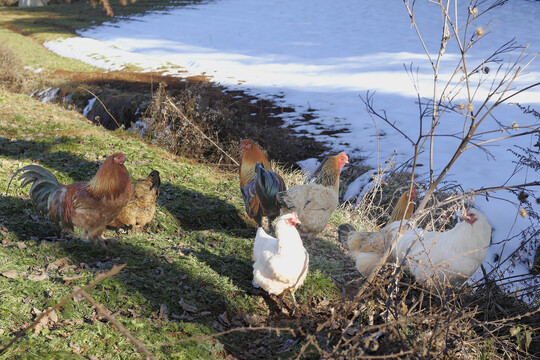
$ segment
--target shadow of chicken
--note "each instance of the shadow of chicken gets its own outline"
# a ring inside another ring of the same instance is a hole
[[[114,221],[109,224],[109,227],[115,228],[124,227],[129,228],[136,231],[142,228],[151,222],[154,216],[156,207],[156,201],[159,195],[159,189],[161,182],[158,170],[153,170],[148,177],[138,182],[133,188],[130,199],[125,207],[121,211]]]

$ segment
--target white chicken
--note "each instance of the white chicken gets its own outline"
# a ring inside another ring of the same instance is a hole
[[[455,285],[465,281],[475,272],[486,257],[491,238],[491,227],[484,215],[472,208],[467,210],[462,222],[458,223],[453,229],[444,232],[426,231],[418,228],[408,229],[398,241],[397,245],[388,260],[402,262],[402,261],[416,280],[430,288],[436,287],[440,284],[449,283]],[[357,269],[366,277],[378,262],[383,252],[391,244],[399,229],[399,222],[392,222],[377,233],[360,233],[351,231],[350,227],[342,226],[340,230],[340,240],[348,244],[351,257],[356,261]]]
[[[297,289],[302,285],[307,275],[309,262],[309,256],[303,245],[301,238],[295,226],[299,223],[297,214],[294,212],[282,216],[277,220],[275,228],[276,238],[268,235],[261,226],[258,229],[255,239],[253,255],[254,259],[253,270],[253,285],[256,287],[261,287],[270,294],[276,295],[280,297],[281,309],[283,309],[283,296],[287,291],[291,293],[296,312],[297,306],[294,294]]]

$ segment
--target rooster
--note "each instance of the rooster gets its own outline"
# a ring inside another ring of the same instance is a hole
[[[277,193],[277,201],[288,211],[293,211],[297,213],[301,224],[298,229],[306,238],[311,239],[311,246],[314,246],[315,238],[326,226],[331,215],[339,204],[339,185],[340,171],[348,162],[348,157],[343,151],[339,154],[331,157],[322,164],[314,182],[293,187],[286,191]]]
[[[300,223],[297,214],[293,212],[282,216],[278,220],[276,224],[276,238],[267,235],[263,228],[259,227],[255,238],[253,254],[254,259],[253,270],[253,285],[256,287],[261,287],[269,293],[280,297],[281,310],[283,310],[283,296],[287,291],[291,293],[296,313],[297,305],[294,294],[297,289],[302,285],[307,275],[309,262],[309,256],[303,245],[301,238],[295,226]]]
[[[131,196],[129,201],[113,222],[108,225],[111,227],[117,227],[128,226],[135,230],[143,227],[152,221],[154,216],[156,207],[155,204],[159,194],[159,189],[161,182],[158,170],[152,170],[148,177],[138,182],[133,188]]]
[[[267,158],[259,146],[250,140],[244,139],[240,143],[243,153],[240,162],[240,186],[242,197],[244,201],[247,214],[254,219],[260,228],[262,225],[262,218],[267,216],[269,227],[272,231],[272,222],[280,213],[280,206],[276,199],[276,194],[280,191],[286,191],[286,186],[284,180],[280,175],[273,171]]]
[[[74,226],[83,229],[89,240],[106,248],[104,241],[101,236],[107,225],[114,220],[129,200],[131,192],[131,185],[130,176],[124,164],[126,160],[125,156],[119,152],[108,157],[98,170],[94,177],[88,182],[80,182],[67,185],[61,184],[49,170],[37,165],[28,165],[16,171],[8,184],[8,191],[12,180],[20,173],[19,180],[23,180],[19,186],[24,187],[31,183],[30,196],[39,214],[46,215],[58,226],[63,230],[73,231]]]
[[[403,262],[415,279],[430,288],[446,283],[456,285],[465,281],[475,272],[485,258],[491,239],[491,227],[484,215],[474,208],[470,208],[463,216],[463,220],[450,230],[446,231],[427,231],[417,228],[408,229],[399,239],[395,248],[392,252],[389,261]],[[378,262],[385,249],[391,245],[400,228],[399,221],[394,221],[379,231],[361,241],[357,233],[341,228],[340,240],[348,243],[351,257],[356,260],[357,269],[366,277]],[[372,242],[379,245],[373,252],[369,252]],[[375,235],[377,240],[373,240]]]

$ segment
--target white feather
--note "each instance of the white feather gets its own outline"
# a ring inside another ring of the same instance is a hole
[[[285,290],[289,289],[293,292],[302,285],[307,274],[307,268],[309,259],[297,230],[286,220],[297,215],[293,213],[281,216],[276,223],[276,233],[277,239],[269,235],[261,228],[258,228],[255,239],[253,257],[254,257],[253,272],[253,285],[257,287],[261,287],[270,294],[281,295]]]

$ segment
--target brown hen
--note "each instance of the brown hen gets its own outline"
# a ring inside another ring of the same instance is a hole
[[[158,170],[153,170],[148,177],[138,182],[133,188],[131,196],[128,203],[121,211],[115,220],[108,225],[111,227],[115,227],[128,226],[135,230],[143,227],[152,221],[155,213],[155,204],[159,194],[159,189],[161,182]]]

